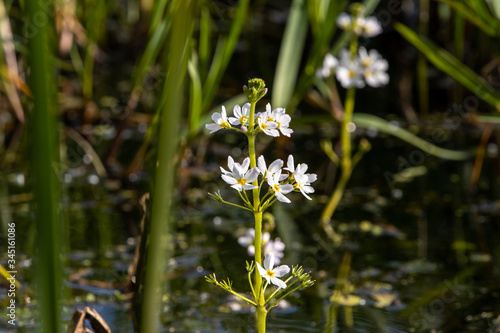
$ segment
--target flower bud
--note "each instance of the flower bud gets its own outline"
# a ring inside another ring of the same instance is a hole
[[[243,86],[243,89],[244,93],[247,97],[250,102],[256,102],[266,95],[267,91],[267,88],[265,88],[265,83],[262,79],[256,78],[248,80],[248,86]]]

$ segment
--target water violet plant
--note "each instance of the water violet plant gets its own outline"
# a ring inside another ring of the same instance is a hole
[[[224,200],[219,192],[210,194],[216,201],[254,213],[255,228],[238,241],[248,247],[248,251],[254,255],[254,260],[246,263],[251,296],[247,296],[232,289],[232,280],[218,280],[215,273],[205,277],[207,281],[242,299],[256,308],[256,322],[257,332],[262,333],[266,331],[266,315],[282,299],[297,290],[314,285],[309,273],[304,272],[301,266],[274,265],[280,263],[285,245],[277,239],[273,242],[263,229],[263,212],[277,201],[291,203],[290,198],[286,196],[292,192],[301,192],[307,199],[311,200],[308,194],[315,192],[311,185],[317,178],[316,174],[307,173],[308,166],[304,163],[295,165],[293,155],[288,157],[286,169],[282,160],[278,159],[268,165],[263,156],[256,157],[255,143],[256,137],[260,132],[272,137],[283,135],[290,137],[293,132],[289,127],[290,117],[283,108],[272,109],[270,104],[266,104],[266,112],[255,113],[256,103],[266,95],[267,89],[263,80],[256,78],[248,81],[248,86],[244,86],[243,90],[249,101],[241,107],[236,105],[233,110],[233,116],[229,116],[223,105],[221,112],[215,112],[212,117],[213,123],[205,125],[212,133],[222,130],[234,130],[245,135],[248,141],[249,156],[239,163],[228,155],[227,168],[221,167],[221,178],[237,192],[242,204]],[[251,196],[246,191],[252,191]]]
[[[326,53],[322,66],[316,70],[316,75],[319,79],[326,80],[329,89],[328,94],[334,110],[334,116],[341,123],[340,130],[340,137],[342,152],[340,157],[331,149],[331,145],[324,144],[323,148],[334,163],[338,164],[341,170],[341,174],[335,189],[322,213],[320,220],[325,232],[334,243],[339,243],[340,239],[330,224],[331,218],[344,192],[347,183],[350,178],[354,168],[364,155],[370,148],[369,142],[365,139],[361,139],[357,151],[353,154],[351,133],[357,128],[352,120],[354,110],[356,90],[368,86],[376,88],[386,85],[389,81],[389,77],[387,73],[388,63],[375,49],[368,50],[364,47],[360,47],[358,41],[360,37],[368,38],[379,35],[382,31],[381,23],[373,16],[365,17],[365,7],[361,4],[355,3],[350,6],[351,14],[343,13],[339,15],[336,22],[339,27],[350,34],[349,48],[340,51],[338,59],[330,53]],[[346,91],[344,103],[341,103],[334,78],[335,77],[340,84]]]

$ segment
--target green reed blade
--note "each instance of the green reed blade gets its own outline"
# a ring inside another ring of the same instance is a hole
[[[172,4],[172,27],[170,36],[168,51],[165,55],[168,59],[168,72],[163,91],[162,101],[159,105],[158,111],[160,115],[159,139],[157,149],[157,159],[152,200],[151,220],[145,271],[144,290],[140,332],[145,333],[157,333],[160,329],[160,315],[162,311],[161,301],[163,293],[164,270],[171,256],[171,225],[173,224],[171,214],[171,205],[174,200],[175,178],[176,171],[174,159],[179,143],[178,131],[183,107],[183,84],[187,66],[189,43],[193,25],[194,0],[174,0]]]
[[[394,27],[404,38],[416,47],[420,51],[425,54],[429,61],[433,63],[438,68],[447,74],[473,92],[480,98],[492,106],[498,111],[500,111],[500,95],[478,75],[468,67],[444,49],[440,48],[432,42],[426,38],[418,35],[406,26],[400,23],[395,23]]]
[[[30,128],[31,167],[34,182],[36,235],[36,243],[37,247],[35,264],[37,281],[38,305],[38,327],[44,332],[56,333],[60,331],[60,301],[62,281],[61,246],[61,220],[59,214],[59,191],[57,179],[54,167],[58,160],[57,138],[58,128],[56,120],[56,102],[55,81],[53,75],[53,24],[52,17],[47,16],[48,23],[40,26],[28,40],[29,52],[29,63],[30,69],[29,84],[33,97],[34,106],[28,121]],[[28,23],[47,8],[53,8],[51,1],[28,0],[25,5]]]
[[[396,137],[414,146],[431,155],[450,160],[463,160],[471,158],[474,154],[474,151],[459,151],[451,150],[439,147],[425,140],[402,128],[395,126],[383,119],[370,114],[354,113],[353,116],[353,121],[357,126],[365,128],[373,128]]]
[[[284,33],[280,49],[274,81],[272,93],[272,102],[273,106],[284,107],[289,103],[294,90],[298,72],[302,57],[302,52],[308,27],[306,0],[294,0],[292,3],[288,20]]]

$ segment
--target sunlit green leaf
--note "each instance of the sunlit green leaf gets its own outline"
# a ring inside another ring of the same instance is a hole
[[[456,151],[438,147],[427,141],[402,128],[396,126],[381,118],[370,114],[354,113],[353,116],[353,121],[357,126],[365,128],[373,128],[396,137],[414,146],[431,155],[450,160],[464,160],[472,157],[474,153],[471,151]]]
[[[425,54],[429,61],[433,63],[438,68],[446,73],[473,92],[480,98],[495,108],[497,111],[500,110],[500,95],[482,78],[447,51],[439,47],[425,37],[420,36],[404,25],[400,23],[395,23],[394,27],[400,34],[418,49]]]
[[[305,0],[294,0],[291,7],[289,16],[282,41],[277,64],[272,93],[272,102],[274,106],[281,107],[285,107],[289,102],[294,90],[298,72],[303,54],[302,53],[308,26],[307,17],[307,8]]]

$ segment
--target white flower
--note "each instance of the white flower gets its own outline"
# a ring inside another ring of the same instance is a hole
[[[308,200],[313,200],[306,194],[313,193],[315,189],[310,186],[310,183],[315,181],[317,177],[315,174],[298,174],[294,177],[295,179],[294,188],[302,193]]]
[[[382,28],[380,23],[375,16],[370,16],[368,17],[358,16],[354,18],[350,15],[346,13],[341,13],[337,18],[336,22],[339,27],[344,30],[348,31],[352,31],[358,36],[362,35],[365,37],[373,37],[380,34],[382,32]]]
[[[257,163],[258,167],[264,179],[266,179],[271,175],[277,172],[281,172],[281,168],[283,167],[283,162],[280,158],[276,160],[270,164],[269,168],[267,168],[264,157],[262,155],[258,157]]]
[[[388,63],[377,51],[373,49],[368,52],[364,47],[360,47],[359,52],[359,60],[363,69],[362,69],[365,80],[369,86],[374,87],[379,87],[388,83],[389,77],[386,72],[388,68]]]
[[[352,87],[361,88],[365,86],[362,75],[363,74],[361,66],[359,65],[357,61],[353,60],[346,63],[339,67],[336,72],[336,77],[343,87],[347,89]]]
[[[375,16],[370,16],[365,19],[363,27],[363,35],[366,37],[373,37],[380,34],[382,31],[382,27],[380,23]]]
[[[259,168],[253,168],[249,170],[250,162],[249,157],[245,158],[242,164],[235,163],[230,155],[228,158],[228,167],[230,171],[226,170],[221,167],[220,168],[222,172],[222,179],[227,183],[231,185],[231,187],[239,191],[246,190],[250,190],[258,187],[251,184],[253,182],[257,180],[259,173]]]
[[[296,175],[304,175],[308,168],[307,164],[303,163],[298,164],[296,168],[294,162],[294,157],[290,154],[287,161],[287,168],[284,168],[284,170],[290,171],[292,175],[292,179],[295,179]]]
[[[267,135],[275,137],[279,137],[279,133],[277,129],[278,125],[277,123],[272,120],[270,120],[274,118],[269,119],[270,114],[266,110],[266,112],[261,113],[257,118],[259,128]]]
[[[316,76],[320,78],[326,78],[330,76],[336,69],[338,65],[338,61],[332,54],[328,53],[327,53],[324,58],[322,67],[318,68],[316,72]]]
[[[290,272],[290,268],[285,265],[278,266],[273,269],[275,259],[273,254],[274,253],[270,252],[266,254],[264,261],[264,268],[257,262],[257,267],[259,272],[262,277],[266,279],[268,283],[271,283],[283,289],[287,287],[286,283],[277,278],[282,277]]]
[[[282,171],[280,171],[268,176],[267,181],[271,189],[273,190],[276,197],[279,201],[286,203],[290,203],[291,201],[287,198],[284,195],[293,191],[293,185],[289,184],[280,184],[281,172]]]
[[[291,133],[293,133],[293,130],[289,129],[289,124],[291,120],[290,116],[286,114],[286,112],[284,108],[278,108],[274,110],[271,111],[271,106],[269,102],[266,106],[266,111],[268,114],[268,121],[272,121],[276,123],[277,125],[277,129],[279,129],[283,135],[290,137]]]
[[[206,128],[212,131],[209,133],[211,134],[221,129],[230,129],[231,127],[226,114],[226,110],[224,106],[222,106],[222,111],[221,113],[215,112],[214,113],[211,118],[215,122],[210,124],[206,124]]]
[[[352,16],[346,13],[341,13],[337,18],[336,22],[338,26],[339,27],[344,30],[348,30],[350,27],[352,23]]]
[[[233,125],[239,125],[241,124],[243,126],[247,125],[248,121],[249,121],[250,109],[250,103],[245,103],[242,108],[238,105],[236,105],[233,109],[233,114],[237,117],[229,117],[229,122]]]

